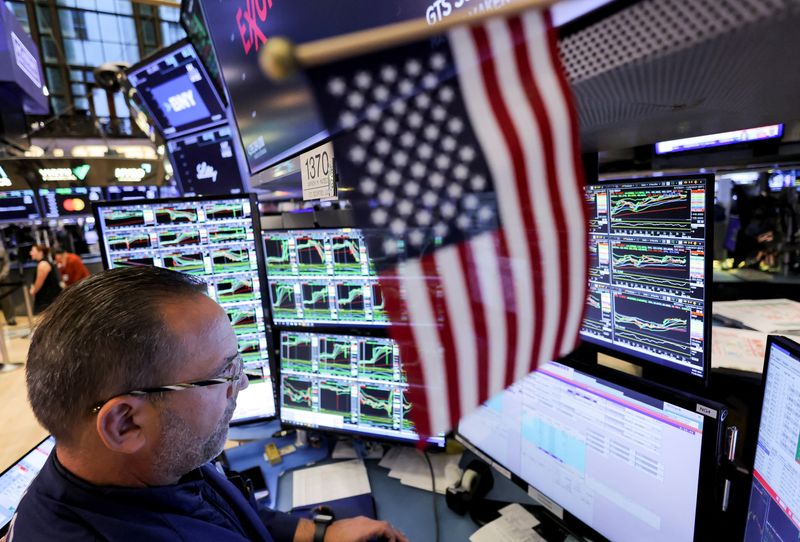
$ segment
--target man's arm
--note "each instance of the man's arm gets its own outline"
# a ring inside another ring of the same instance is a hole
[[[404,534],[392,527],[388,522],[374,520],[360,515],[360,517],[345,519],[335,521],[328,527],[324,538],[324,542],[367,542],[378,537],[389,542],[409,542]],[[311,520],[301,519],[298,523],[293,542],[314,542],[315,525]]]

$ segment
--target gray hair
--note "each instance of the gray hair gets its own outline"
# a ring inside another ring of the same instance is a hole
[[[111,270],[91,276],[64,291],[44,313],[33,334],[26,366],[26,379],[29,398],[34,414],[41,424],[59,440],[68,443],[74,438],[77,425],[89,417],[93,406],[116,395],[135,389],[163,385],[171,376],[180,357],[180,342],[170,331],[161,309],[165,303],[205,294],[206,286],[201,280],[174,271],[151,267],[136,267]]]

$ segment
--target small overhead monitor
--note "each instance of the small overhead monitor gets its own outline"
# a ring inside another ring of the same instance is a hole
[[[226,120],[225,108],[204,67],[191,44],[185,39],[156,53],[126,70],[128,83],[137,91],[138,97],[163,136],[167,139],[222,123]]]
[[[579,335],[584,341],[623,359],[644,365],[655,371],[664,369],[664,378],[702,384],[708,379],[710,356],[710,290],[713,228],[706,225],[712,219],[713,175],[687,175],[679,177],[654,177],[637,179],[601,181],[586,188],[586,198],[590,213],[589,248],[589,291],[585,316]]]
[[[301,332],[297,331],[281,331],[280,336],[280,421],[286,425],[346,433],[374,439],[416,442],[420,439],[410,416],[414,406],[407,397],[408,384],[398,345],[391,338]],[[443,447],[445,438],[441,435],[427,441],[432,444]]]
[[[132,186],[116,185],[106,187],[107,201],[123,201],[141,199],[158,199],[159,195],[159,188],[156,186],[145,186],[141,185]]]
[[[147,201],[107,202],[96,206],[95,214],[105,268],[140,266],[157,266],[197,276],[208,284],[208,295],[219,303],[227,313],[239,341],[239,347],[250,382],[249,387],[240,393],[232,424],[275,416],[275,403],[271,379],[269,337],[262,296],[265,281],[261,255],[260,234],[256,203],[247,195],[222,197],[169,199]]]
[[[218,195],[243,193],[243,178],[235,152],[235,144],[231,128],[225,124],[203,132],[171,140],[167,144],[169,156],[173,166],[174,174],[180,184],[185,195]]]
[[[42,203],[42,212],[43,218],[52,219],[66,218],[76,216],[87,216],[92,214],[92,205],[106,199],[102,187],[73,187],[71,188],[40,188],[38,192]]]
[[[540,519],[555,521],[588,538],[626,542],[685,542],[711,540],[718,526],[717,513],[722,503],[716,502],[716,478],[726,414],[722,406],[597,366],[578,369],[551,362],[510,387],[458,422],[457,439],[524,489],[550,512]]]
[[[771,336],[768,341],[763,372],[763,402],[762,406],[745,534],[745,542],[787,541],[800,539],[800,491],[797,486],[800,479],[800,404],[798,393],[800,386],[800,345],[786,338]]]
[[[33,190],[15,190],[13,191],[0,192],[0,223],[15,223],[35,220],[40,218],[40,214],[35,195]]]
[[[702,149],[706,148],[778,138],[783,135],[783,124],[776,124],[740,130],[698,136],[666,141],[656,143],[656,154],[664,154],[683,151]]]
[[[286,326],[351,327],[355,326],[376,327],[387,326],[389,322],[384,299],[373,264],[369,257],[363,230],[343,228],[339,229],[278,230],[264,232],[265,256],[273,321],[278,325]]]
[[[21,458],[0,474],[0,538],[6,534],[10,523],[26,491],[41,470],[55,446],[55,437],[49,436],[38,444]]]
[[[225,101],[225,94],[224,85],[214,49],[208,31],[208,27],[202,7],[199,0],[181,0],[180,22],[189,40],[193,46],[204,66],[220,97]]]

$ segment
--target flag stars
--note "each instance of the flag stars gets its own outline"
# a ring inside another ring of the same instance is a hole
[[[372,122],[376,122],[380,119],[381,113],[381,109],[377,105],[373,104],[368,107],[366,111],[366,118]]]
[[[460,197],[463,193],[463,189],[460,184],[456,183],[450,183],[447,187],[447,193],[451,198],[456,199]]]
[[[364,103],[364,98],[362,94],[358,92],[352,92],[348,94],[346,101],[349,107],[354,109],[358,109],[362,107]]]
[[[358,129],[357,133],[357,137],[360,142],[365,144],[372,140],[375,134],[374,129],[368,125],[364,125]]]
[[[404,185],[403,189],[406,195],[410,197],[415,197],[419,194],[420,190],[419,183],[413,181],[409,181]]]
[[[406,62],[405,69],[406,74],[410,76],[415,77],[419,75],[422,71],[422,65],[417,59],[411,59]]]
[[[415,178],[420,179],[424,176],[426,172],[426,168],[424,164],[420,162],[416,162],[412,164],[410,169],[411,175]]]
[[[461,119],[456,117],[450,120],[447,125],[448,129],[452,134],[457,135],[461,133],[464,128],[464,124]]]
[[[459,157],[465,162],[470,162],[474,160],[476,156],[476,151],[470,146],[465,146],[460,149],[459,153]]]
[[[434,189],[440,189],[444,186],[445,182],[445,178],[440,172],[435,172],[429,177],[429,181],[431,185]]]
[[[391,109],[394,114],[399,115],[404,115],[407,110],[406,102],[400,99],[395,99],[391,105]]]
[[[363,90],[365,90],[369,88],[372,82],[372,78],[369,73],[365,71],[360,71],[355,76],[355,85]]]
[[[410,96],[414,91],[414,85],[412,81],[408,79],[404,79],[399,82],[398,88],[402,96]]]
[[[465,181],[469,175],[469,171],[467,167],[463,164],[459,164],[459,165],[455,167],[453,172],[453,176],[460,181]]]
[[[383,245],[384,252],[388,255],[396,255],[399,251],[399,244],[397,240],[389,238],[384,240]]]
[[[440,131],[435,125],[428,125],[424,131],[424,135],[427,140],[433,142],[439,137]]]
[[[397,70],[394,66],[386,65],[381,68],[380,72],[380,76],[383,82],[388,84],[396,81],[398,74]]]
[[[429,95],[425,93],[423,93],[416,96],[415,101],[416,106],[422,109],[426,109],[430,106],[432,101]]]
[[[438,200],[438,195],[434,192],[429,190],[423,194],[422,198],[422,202],[425,206],[429,208],[433,208],[437,204]]]
[[[469,193],[465,196],[463,200],[463,205],[465,209],[470,210],[474,210],[478,208],[479,204],[478,197],[474,194]]]
[[[386,183],[390,186],[396,187],[401,183],[402,177],[400,173],[396,170],[392,169],[387,173],[386,178]]]
[[[361,180],[359,184],[359,188],[365,195],[372,196],[375,192],[377,188],[377,183],[372,178],[368,178],[368,177]]]
[[[386,118],[383,123],[383,129],[386,134],[391,135],[396,135],[399,130],[399,123],[396,119],[392,118]]]
[[[449,227],[443,222],[439,222],[433,226],[433,230],[434,234],[439,237],[443,237],[447,235],[449,231]]]
[[[456,140],[453,137],[448,135],[442,139],[441,145],[444,150],[448,152],[452,152],[456,150],[457,144]]]
[[[396,151],[392,157],[392,161],[394,165],[400,168],[405,167],[408,163],[409,158],[406,152],[400,151]]]
[[[471,189],[478,192],[482,191],[486,188],[487,182],[486,178],[482,175],[478,174],[473,176],[470,180],[470,185]]]
[[[415,111],[408,116],[407,121],[409,126],[415,129],[417,129],[421,127],[424,121],[424,120],[421,114]]]
[[[429,226],[432,221],[432,214],[429,210],[425,209],[420,209],[415,215],[415,219],[417,224],[421,226]]]
[[[381,161],[376,158],[372,158],[367,164],[367,169],[370,174],[375,175],[380,175],[383,171],[384,167]]]
[[[344,129],[350,129],[354,127],[357,122],[357,118],[353,113],[349,111],[344,111],[340,116],[339,122]]]
[[[432,69],[439,71],[445,67],[447,62],[445,56],[441,53],[436,53],[432,55],[429,62]]]
[[[376,87],[373,91],[373,96],[377,101],[382,102],[388,99],[390,95],[389,89],[385,86],[381,85]]]
[[[385,208],[379,207],[381,208],[374,209],[371,214],[372,221],[379,226],[383,226],[387,223],[388,219],[388,213]]]
[[[433,108],[431,112],[431,116],[435,121],[440,122],[444,121],[447,116],[446,110],[440,105],[438,105]]]
[[[390,230],[395,236],[399,236],[404,234],[406,229],[406,222],[400,218],[396,218],[392,220],[389,226]]]
[[[364,148],[360,146],[355,146],[350,149],[349,154],[350,160],[356,164],[361,164],[365,161],[366,157],[366,152]]]
[[[433,147],[427,143],[424,143],[417,148],[417,153],[420,158],[424,160],[429,160],[433,155]]]
[[[411,245],[415,247],[419,247],[423,244],[425,240],[425,236],[422,230],[416,229],[409,233],[408,239]]]
[[[460,231],[465,231],[470,228],[472,222],[469,216],[462,214],[456,218],[456,225]]]
[[[456,213],[456,207],[451,201],[447,201],[441,205],[440,212],[441,216],[446,219],[450,219],[454,217]]]
[[[391,150],[391,145],[388,139],[382,138],[377,141],[375,145],[375,149],[376,153],[382,156],[385,156],[389,154]]]
[[[334,96],[339,97],[343,96],[347,88],[345,81],[341,77],[337,77],[330,80],[327,86],[329,93]]]
[[[477,214],[478,220],[483,223],[486,223],[494,219],[495,215],[494,211],[488,206],[484,206],[479,209]]]
[[[394,194],[391,190],[387,189],[383,189],[378,196],[378,200],[382,206],[388,207],[393,204],[395,198]]]
[[[438,79],[434,73],[428,73],[422,80],[422,86],[426,89],[431,90],[436,87],[438,83]]]
[[[447,155],[441,154],[435,159],[435,164],[438,169],[442,170],[446,170],[450,166],[451,162],[450,158]]]
[[[414,210],[414,206],[411,201],[407,199],[402,199],[399,203],[397,207],[398,213],[402,216],[407,217],[411,215]]]
[[[439,100],[444,103],[447,104],[451,103],[454,100],[455,96],[454,90],[449,86],[445,86],[440,89],[438,94],[439,96]]]
[[[415,142],[415,138],[413,134],[409,132],[404,132],[400,137],[400,142],[401,146],[408,148],[412,147]]]

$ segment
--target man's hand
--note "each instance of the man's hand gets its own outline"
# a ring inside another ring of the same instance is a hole
[[[339,520],[331,523],[326,532],[324,542],[367,542],[379,538],[391,542],[409,542],[404,534],[391,526],[388,522],[374,520],[360,515],[360,517]]]

